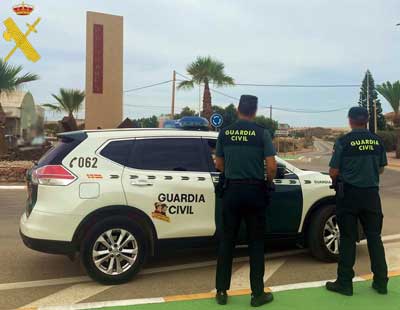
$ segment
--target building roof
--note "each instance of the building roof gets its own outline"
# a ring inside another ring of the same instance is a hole
[[[3,108],[6,107],[17,107],[17,108],[21,107],[25,97],[28,93],[23,91],[14,91],[16,92],[7,93],[5,92],[1,93],[0,98],[0,103],[2,104]]]
[[[16,91],[9,93],[3,92],[0,96],[0,102],[7,117],[21,118],[21,110],[25,105],[29,105],[34,108],[34,101],[32,96],[30,92],[20,91]]]

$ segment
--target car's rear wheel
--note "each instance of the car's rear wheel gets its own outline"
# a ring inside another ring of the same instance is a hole
[[[125,219],[125,218],[116,217],[101,222],[93,227],[84,238],[81,244],[81,259],[89,276],[96,281],[106,284],[120,284],[129,281],[140,269],[143,266],[147,256],[147,248],[143,232],[140,226]]]
[[[322,207],[313,214],[307,236],[309,249],[313,256],[322,261],[333,262],[337,261],[339,256],[339,247],[340,233],[336,218],[335,209],[337,208],[333,205],[328,205]]]

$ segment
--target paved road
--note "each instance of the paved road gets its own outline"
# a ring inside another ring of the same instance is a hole
[[[109,287],[94,283],[87,278],[83,269],[78,261],[71,262],[67,257],[43,254],[27,249],[20,240],[18,230],[18,220],[24,209],[25,192],[21,190],[10,190],[0,189],[0,267],[0,309],[12,309],[25,306],[56,305],[83,302],[91,302],[148,297],[155,297],[191,293],[208,292],[214,288],[215,253],[214,249],[204,249],[192,251],[180,251],[173,254],[165,253],[150,262],[146,269],[130,283],[119,286]],[[279,245],[268,249],[269,257],[266,261],[267,270],[266,281],[267,285],[276,285],[335,278],[335,264],[327,264],[316,261],[305,252],[290,245]],[[400,197],[400,171],[388,169],[382,177],[382,196],[385,219],[384,235],[400,234],[400,210],[398,202]],[[316,151],[292,163],[302,168],[326,171],[332,145],[319,140],[315,145]],[[246,254],[246,249],[238,249],[237,254],[238,260],[234,265],[233,288],[248,288],[248,263],[239,258]],[[386,242],[387,254],[391,268],[400,268],[400,236],[389,237]],[[368,251],[365,245],[359,245],[358,250],[357,274],[369,273]]]

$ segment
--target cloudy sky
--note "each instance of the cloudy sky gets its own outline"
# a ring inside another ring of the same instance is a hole
[[[395,26],[400,20],[400,0],[367,0],[250,0],[150,0],[146,1],[76,0],[61,1],[47,0],[31,0],[26,2],[35,5],[35,12],[30,17],[16,17],[10,8],[19,1],[2,0],[0,4],[0,16],[3,20],[11,16],[22,29],[26,22],[32,22],[38,17],[43,17],[37,32],[30,35],[30,40],[43,58],[37,63],[29,63],[18,50],[11,61],[23,65],[27,71],[38,73],[41,77],[40,81],[30,84],[28,88],[33,94],[38,104],[53,102],[50,93],[57,92],[60,87],[85,89],[85,33],[86,11],[96,11],[124,16],[124,90],[171,79],[173,69],[184,74],[186,65],[200,55],[210,55],[224,62],[228,73],[239,83],[284,84],[359,84],[367,67],[371,70],[376,82],[400,80],[400,27]],[[277,88],[237,86],[218,90],[236,98],[245,92],[259,96],[260,113],[267,115],[269,105],[279,108],[319,110],[345,109],[357,103],[359,88]],[[171,92],[170,84],[124,94],[124,115],[133,118],[169,112]],[[294,113],[275,110],[272,117],[295,126],[346,126],[346,111],[314,114]],[[177,91],[177,107],[188,106],[198,110],[199,92],[195,91]],[[223,106],[236,101],[213,92],[213,103]],[[0,38],[0,56],[4,57],[12,47],[11,43]],[[390,106],[382,99],[384,111],[389,112]],[[48,118],[57,117],[48,113]]]

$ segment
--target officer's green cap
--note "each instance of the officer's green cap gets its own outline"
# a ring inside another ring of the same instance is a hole
[[[256,96],[250,95],[243,95],[240,97],[239,106],[244,105],[249,105],[253,106],[253,105],[257,106],[258,102],[258,98]]]
[[[238,108],[239,112],[245,115],[250,116],[255,114],[257,110],[258,99],[256,96],[250,95],[242,95],[240,98],[239,104]]]
[[[353,107],[349,110],[348,115],[349,119],[356,121],[356,122],[367,123],[369,118],[369,114],[367,109],[363,107]]]

